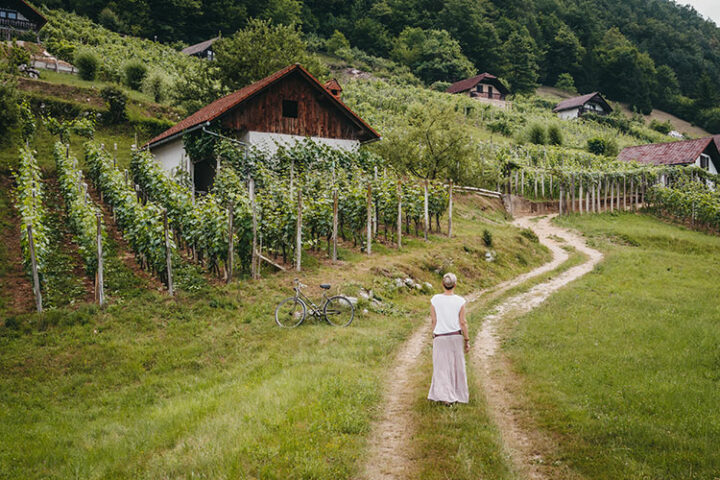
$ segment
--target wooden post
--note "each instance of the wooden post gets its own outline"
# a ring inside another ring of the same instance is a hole
[[[36,303],[36,308],[39,313],[43,312],[41,289],[37,265],[34,243],[31,225],[27,225],[28,244],[30,249],[31,265],[33,281],[33,285]]]
[[[545,188],[544,171],[541,175],[541,189],[542,197],[545,198]]]
[[[378,229],[378,213],[377,204],[373,204],[373,235],[377,237]],[[374,169],[374,181],[377,182],[378,171],[377,170],[377,166],[375,166]]]
[[[166,259],[167,269],[168,291],[170,296],[174,296],[174,291],[172,273],[172,258],[170,244],[170,238],[169,233],[167,213],[167,209],[164,209],[163,214],[163,222],[165,239]]]
[[[561,183],[559,193],[559,213],[561,216],[564,212],[563,211],[563,188]]]
[[[226,283],[230,283],[233,275],[234,251],[234,206],[231,201],[228,207],[228,244],[227,275]],[[253,254],[255,253],[253,250]],[[253,249],[254,251],[254,244]]]
[[[636,195],[635,188],[634,177],[631,177],[630,184],[631,207],[631,211],[635,211],[636,207],[636,198],[635,193]]]
[[[610,183],[610,194],[609,198],[610,202],[610,211],[614,213],[614,189],[615,183],[614,178]]]
[[[113,167],[116,168],[117,166],[117,152],[118,148],[117,147],[117,143],[114,143],[113,163]]]
[[[573,212],[577,210],[576,197],[576,195],[575,174],[573,173],[571,176],[571,198],[572,204],[571,202],[572,207],[567,210]]]
[[[428,189],[428,180],[426,179],[424,183],[424,238],[426,242],[428,240],[429,218],[429,204],[428,206],[429,201],[428,196],[429,196]],[[516,181],[517,179],[517,171],[516,173]]]
[[[254,179],[249,178],[248,182],[249,196],[251,204],[252,218],[252,238],[251,269],[251,278],[254,280],[259,278],[259,261],[257,244],[258,246],[257,219],[257,206],[256,201]]]
[[[97,214],[97,260],[98,258],[97,275],[96,295],[99,306],[103,306],[105,302],[104,293],[104,277],[103,260],[102,237],[102,215],[98,210]]]
[[[623,208],[626,212],[627,210],[627,183],[625,175],[623,175]]]
[[[452,239],[452,228],[453,206],[453,183],[452,178],[449,182],[449,195],[448,200],[449,198],[448,211],[448,237]]]
[[[586,190],[586,204],[585,209],[586,213],[590,213],[590,190]]]
[[[534,198],[537,199],[538,197],[538,180],[537,173],[536,171],[533,175],[534,181]]]
[[[331,256],[333,262],[337,261],[338,227],[338,210],[339,204],[338,191],[334,189],[333,194],[333,216],[332,239],[332,258]]]
[[[294,181],[294,159],[295,158],[291,159],[290,174],[290,183],[289,187],[291,196],[294,192],[293,193]]]
[[[298,212],[297,216],[296,237],[296,271],[301,271],[302,244],[302,190],[298,188],[297,199],[297,204]]]
[[[399,180],[397,184],[398,205],[397,226],[397,245],[398,249],[402,248],[402,192],[401,181]]]
[[[366,251],[367,255],[371,255],[372,249],[372,192],[372,188],[371,183],[368,183],[367,188],[367,214],[366,237]]]
[[[616,184],[616,208],[619,212],[621,209],[621,197],[620,184],[619,179]]]
[[[582,214],[583,212],[583,186],[582,182],[580,182],[579,187],[579,213]]]
[[[521,170],[521,196],[525,196],[524,190],[525,184],[525,169]]]
[[[553,176],[551,173],[550,177],[549,188],[550,192],[550,197],[552,198],[554,197],[553,180]]]

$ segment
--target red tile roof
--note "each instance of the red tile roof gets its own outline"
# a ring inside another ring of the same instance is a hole
[[[509,92],[505,86],[501,83],[497,77],[486,72],[476,76],[453,83],[446,91],[448,93],[460,93],[469,90],[474,87],[479,83],[483,81],[487,81],[493,83],[500,92],[507,95]]]
[[[699,139],[665,143],[642,145],[624,148],[616,159],[623,161],[636,161],[640,163],[660,165],[680,165],[694,163],[700,155],[707,149],[711,142],[720,140],[713,137],[708,137]]]
[[[612,111],[612,109],[599,92],[594,92],[592,93],[564,100],[558,103],[553,110],[553,112],[557,112],[567,110],[574,108],[580,107],[584,105],[597,97],[597,101],[601,103],[605,106],[607,110]]]
[[[373,138],[379,139],[380,135],[339,99],[331,94],[318,80],[299,64],[293,64],[282,69],[261,80],[217,100],[207,105],[151,140],[145,146],[150,146],[193,127],[214,120],[252,97],[289,74],[296,71],[300,73],[324,93],[357,124],[370,133]]]

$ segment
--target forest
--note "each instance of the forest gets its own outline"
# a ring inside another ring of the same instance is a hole
[[[218,35],[229,36],[255,19],[294,27],[301,31],[310,48],[325,50],[340,46],[357,49],[369,55],[391,59],[407,66],[428,85],[438,81],[452,82],[477,72],[489,71],[501,76],[515,92],[530,91],[538,84],[562,86],[584,92],[600,90],[613,100],[627,102],[640,112],[647,113],[654,108],[662,109],[712,130],[720,130],[720,108],[716,107],[720,94],[716,86],[720,73],[720,29],[690,7],[667,0],[452,0],[441,2],[422,0],[357,0],[353,1],[273,0],[266,2],[216,0],[155,2],[119,0],[111,2],[80,0],[47,0],[43,5],[87,15],[113,31],[141,36],[177,47],[201,41]]]

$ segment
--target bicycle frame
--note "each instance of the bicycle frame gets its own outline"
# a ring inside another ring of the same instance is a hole
[[[324,315],[324,314],[320,306],[318,306],[315,302],[302,292],[300,284],[299,284],[294,287],[295,294],[295,298],[300,300],[306,304],[309,308],[309,314],[314,317],[319,317]],[[325,292],[323,292],[323,300],[327,303],[328,298]]]

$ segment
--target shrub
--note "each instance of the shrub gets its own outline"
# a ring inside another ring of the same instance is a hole
[[[451,84],[450,82],[442,81],[435,81],[430,87],[430,89],[441,92],[445,92],[450,86]]]
[[[529,128],[527,133],[528,141],[534,144],[543,145],[547,143],[547,136],[545,127],[539,123],[533,123]]]
[[[0,55],[5,57],[9,68],[10,73],[17,73],[17,67],[23,64],[30,65],[30,52],[13,41],[12,45],[2,46],[0,43]]]
[[[341,31],[335,30],[331,36],[326,42],[326,48],[329,53],[337,54],[338,51],[342,49],[350,49],[350,43]]]
[[[147,66],[138,60],[132,60],[125,63],[123,67],[124,77],[125,84],[133,90],[140,90],[147,73]]]
[[[574,80],[571,74],[567,73],[563,73],[558,76],[558,79],[555,85],[555,88],[571,93],[577,93],[577,90],[575,86]]]
[[[650,128],[663,134],[667,135],[673,128],[673,127],[669,120],[664,122],[660,122],[654,118],[650,124]]]
[[[510,118],[504,115],[502,115],[490,122],[488,122],[487,126],[490,131],[494,133],[498,133],[502,134],[506,136],[512,136],[514,129],[513,124]]]
[[[594,137],[587,140],[587,148],[589,152],[598,155],[612,156],[616,156],[618,152],[618,147],[616,142],[612,139],[607,139],[599,137]]]
[[[562,146],[564,141],[561,129],[557,124],[552,124],[548,126],[547,135],[548,144],[558,146]]]
[[[170,80],[164,72],[157,70],[155,70],[148,74],[145,78],[142,85],[142,91],[156,102],[161,103],[169,98]]]
[[[99,59],[95,53],[87,49],[83,49],[76,52],[74,60],[74,64],[78,68],[80,77],[84,80],[93,81],[96,79],[100,63]]]
[[[118,17],[114,11],[108,7],[105,7],[100,13],[98,17],[98,22],[107,29],[115,31],[119,30],[121,23]]]
[[[540,241],[534,231],[528,228],[525,228],[521,230],[520,234],[523,238],[524,237],[532,242],[537,243]]]
[[[19,96],[16,85],[12,78],[0,73],[0,143],[9,138],[12,131],[18,123],[19,119],[19,110],[18,106]]]
[[[101,96],[106,101],[109,110],[107,122],[112,124],[124,122],[128,119],[126,110],[127,96],[123,91],[116,87],[112,86],[108,86],[101,90]]]
[[[482,238],[483,242],[486,247],[492,247],[493,243],[493,239],[492,235],[490,231],[486,229],[484,229],[482,234]]]

